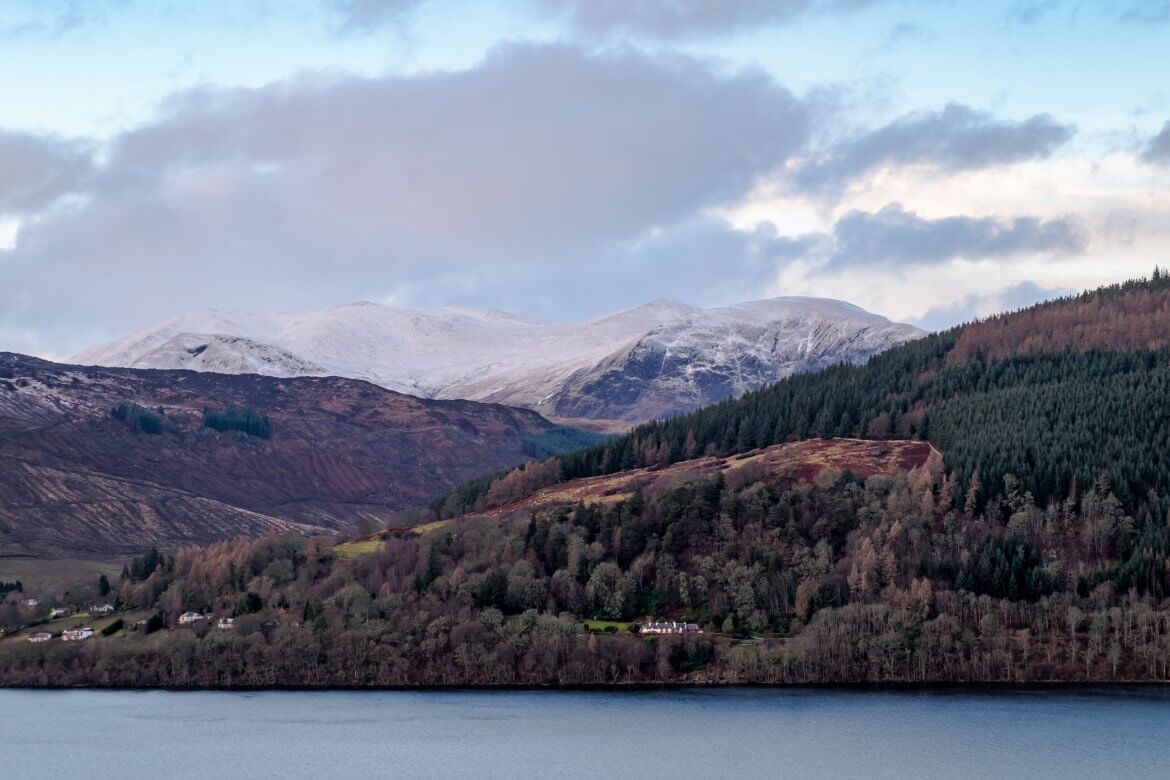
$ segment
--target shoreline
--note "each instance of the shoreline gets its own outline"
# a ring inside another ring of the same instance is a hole
[[[1075,691],[1137,688],[1170,690],[1170,681],[1042,681],[1017,683],[995,682],[797,683],[654,683],[545,685],[405,685],[305,686],[282,685],[266,686],[118,686],[114,685],[56,686],[12,686],[0,684],[0,691],[43,691],[200,692],[236,693],[279,692],[425,692],[441,693],[460,692],[488,693],[493,692],[576,692],[619,693],[670,692],[726,690],[793,690],[839,692],[903,692],[946,693]]]

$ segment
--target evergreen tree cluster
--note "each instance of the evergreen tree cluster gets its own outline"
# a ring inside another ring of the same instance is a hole
[[[143,555],[132,558],[123,568],[121,579],[133,583],[141,582],[147,579],[158,569],[165,571],[167,566],[171,561],[160,553],[156,548],[152,548]]]
[[[570,427],[558,426],[542,432],[525,436],[522,441],[522,450],[526,456],[539,460],[573,451],[605,441],[609,437],[599,434]]]
[[[271,434],[271,423],[268,416],[248,407],[228,407],[222,410],[214,410],[206,406],[203,411],[203,425],[220,432],[237,431],[259,438],[269,438]]]
[[[161,408],[157,413],[131,402],[123,401],[114,405],[110,411],[111,416],[126,423],[133,430],[148,434],[160,434],[167,428],[167,423],[161,413]]]

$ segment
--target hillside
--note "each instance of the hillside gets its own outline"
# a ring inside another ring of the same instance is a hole
[[[806,298],[777,298],[707,311],[665,299],[579,323],[553,323],[487,310],[399,308],[370,303],[352,304],[315,312],[270,314],[208,310],[194,312],[73,357],[82,364],[289,376],[335,375],[367,380],[393,390],[430,398],[456,398],[503,403],[535,409],[547,417],[624,424],[682,413],[755,389],[782,377],[842,362],[860,362],[877,352],[923,334],[840,301]]]
[[[79,557],[134,553],[154,546],[173,548],[241,535],[257,536],[280,531],[317,532],[367,522],[384,525],[404,510],[424,503],[456,482],[527,460],[531,444],[554,427],[536,413],[504,406],[461,401],[425,401],[360,381],[336,378],[279,379],[259,376],[67,366],[0,352],[0,555]]]
[[[851,441],[788,444],[729,459],[703,458],[656,470],[568,482],[496,511],[389,532],[383,538],[350,542],[285,535],[185,550],[173,558],[131,561],[115,595],[127,616],[149,615],[147,623],[84,642],[30,644],[21,625],[29,616],[12,598],[0,610],[0,626],[17,632],[0,644],[0,685],[183,686],[187,687],[330,686],[721,684],[761,683],[1166,681],[1170,676],[1170,538],[1163,517],[1138,519],[1126,514],[1105,486],[1092,486],[1076,505],[1045,511],[1018,495],[1005,508],[979,512],[965,508],[941,458],[922,443]],[[654,619],[688,623],[686,633],[639,636],[639,627]],[[227,629],[208,619],[181,626],[177,617],[188,609],[235,620]]]
[[[686,460],[703,453],[722,456],[809,437],[925,438],[945,453],[962,495],[970,494],[979,509],[1014,492],[1030,495],[1045,505],[1075,497],[1103,476],[1128,509],[1165,515],[1164,499],[1170,494],[1170,352],[1161,323],[1170,322],[1170,277],[1160,271],[1151,278],[1108,287],[932,335],[886,351],[860,366],[840,366],[796,376],[687,416],[644,424],[610,442],[559,457],[561,478],[587,477]],[[452,511],[467,511],[492,484],[483,480],[458,490]]]

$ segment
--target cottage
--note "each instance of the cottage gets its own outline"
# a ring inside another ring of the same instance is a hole
[[[198,612],[190,611],[186,611],[178,619],[179,624],[183,625],[190,624],[207,619],[208,616]]]
[[[25,600],[25,605],[30,608],[34,608],[38,606],[38,600],[34,598],[29,598]]]
[[[702,633],[698,624],[672,621],[664,622],[651,622],[642,626],[640,630],[640,635],[688,634],[689,633]]]
[[[39,643],[48,641],[52,638],[52,634],[45,632],[32,633],[28,638],[29,642]]]
[[[67,617],[73,614],[73,608],[69,606],[53,607],[50,612],[50,617],[53,618]]]
[[[225,630],[234,629],[234,617],[221,617],[218,621],[217,625],[218,629]]]
[[[109,603],[101,605],[93,605],[90,611],[94,614],[108,614],[115,611],[115,607]]]
[[[63,631],[61,637],[63,641],[77,641],[87,639],[93,636],[94,632],[92,628],[88,627],[85,627],[76,629]]]

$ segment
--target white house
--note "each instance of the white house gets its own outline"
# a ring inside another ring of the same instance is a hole
[[[178,622],[183,625],[190,624],[207,619],[208,616],[198,612],[191,611],[187,611],[180,616]]]
[[[38,600],[34,598],[29,598],[25,600],[25,605],[30,608],[35,608],[38,604]]]
[[[642,626],[640,630],[640,635],[684,634],[689,633],[702,633],[698,624],[672,621],[664,622],[651,622]]]
[[[53,607],[50,612],[50,618],[67,617],[73,613],[73,608],[69,606]]]
[[[82,627],[84,628],[62,631],[62,641],[77,641],[86,639],[92,637],[94,633],[93,629],[89,627]]]
[[[45,632],[32,633],[28,638],[29,642],[39,643],[48,641],[52,638],[52,634]]]
[[[112,613],[115,609],[113,605],[108,603],[101,605],[93,605],[90,610],[92,614],[107,614]]]
[[[234,617],[221,617],[218,621],[217,625],[218,629],[225,630],[234,629]]]

